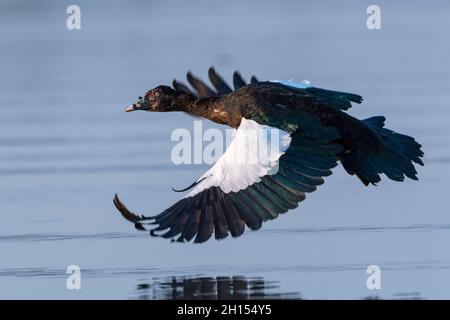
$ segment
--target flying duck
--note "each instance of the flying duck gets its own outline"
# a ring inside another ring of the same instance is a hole
[[[355,175],[365,186],[378,184],[381,173],[396,181],[402,181],[407,177],[417,181],[417,172],[413,163],[423,166],[421,145],[413,138],[384,128],[385,117],[377,116],[362,120],[356,119],[345,112],[355,103],[362,103],[362,97],[356,94],[327,90],[311,86],[307,81],[298,83],[280,80],[260,81],[253,75],[248,85],[237,70],[233,76],[233,90],[211,66],[208,75],[214,89],[188,71],[187,79],[192,88],[177,80],[173,81],[172,87],[163,85],[150,90],[135,103],[125,108],[127,112],[139,110],[154,112],[164,112],[181,111],[235,128],[234,138],[224,153],[208,171],[186,190],[191,189],[183,198],[161,213],[148,217],[130,212],[115,194],[114,204],[124,217],[131,222],[140,230],[150,230],[151,235],[171,239],[175,241],[201,243],[207,241],[213,234],[217,240],[228,236],[237,237],[243,233],[246,226],[252,230],[260,229],[263,222],[277,218],[280,214],[296,207],[311,192],[324,182],[323,178],[330,175],[339,161],[350,175]],[[252,158],[254,151],[247,140],[248,136],[254,136],[255,142],[267,152],[266,161],[237,161],[244,158]],[[275,138],[279,148],[270,148]],[[257,133],[265,130],[273,133],[264,135]]]

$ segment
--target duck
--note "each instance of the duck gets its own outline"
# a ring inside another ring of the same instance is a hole
[[[392,180],[400,182],[406,179],[418,180],[415,165],[424,166],[422,146],[413,137],[385,128],[385,116],[376,116],[361,120],[352,116],[347,112],[353,105],[362,103],[363,99],[360,95],[314,87],[308,81],[298,82],[282,80],[261,81],[253,75],[248,84],[237,70],[233,75],[233,89],[212,66],[208,71],[210,86],[190,72],[186,75],[189,86],[175,79],[171,86],[161,85],[150,90],[136,102],[126,107],[125,112],[143,111],[150,112],[184,112],[234,129],[234,137],[226,150],[210,169],[184,191],[189,191],[183,198],[159,214],[146,216],[134,213],[125,206],[116,194],[113,200],[115,206],[124,218],[135,225],[136,229],[149,231],[151,236],[164,238],[179,242],[203,243],[213,236],[219,241],[230,236],[234,238],[242,235],[246,229],[259,230],[263,223],[297,207],[305,199],[307,194],[315,191],[340,163],[348,174],[357,177],[364,186],[377,185],[383,175]],[[253,157],[255,149],[248,147],[255,144],[262,147],[268,152],[265,161],[237,161]],[[278,148],[270,148],[276,139]],[[254,137],[252,142],[246,141],[249,136]],[[265,130],[269,135],[258,134]]]

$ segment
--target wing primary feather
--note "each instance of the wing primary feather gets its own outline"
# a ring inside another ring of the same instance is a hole
[[[194,76],[191,72],[187,72],[187,79],[189,83],[196,91],[199,97],[203,97],[214,96],[218,95],[213,90],[202,81]]]
[[[218,188],[215,188],[214,193],[214,206],[213,214],[215,229],[215,238],[218,239],[223,239],[227,237],[228,235],[229,228],[226,220],[225,213],[222,208],[220,200],[221,194],[222,191]]]
[[[218,94],[221,95],[225,95],[230,93],[234,91],[229,87],[229,86],[223,79],[215,70],[214,67],[210,67],[208,71],[208,75],[209,79],[213,85],[216,89]]]
[[[180,218],[183,214],[187,214],[192,206],[192,200],[190,199],[186,199],[179,201],[180,205],[176,208],[163,217],[160,217],[162,218],[156,220],[154,224],[155,224],[159,225],[155,228],[152,230],[157,231],[164,230],[176,224],[177,220],[181,219]]]
[[[249,228],[253,230],[258,230],[260,227],[261,229],[262,221],[261,217],[254,212],[241,197],[239,193],[232,193],[229,198],[233,201],[233,205],[237,208],[242,220],[244,220],[246,224]]]
[[[198,204],[200,200],[200,196],[197,197],[186,201],[189,201],[189,206],[184,210],[179,212],[183,213],[182,214],[178,215],[177,219],[175,219],[167,232],[161,235],[161,237],[166,238],[171,238],[181,233],[191,215],[194,214]],[[184,239],[180,236],[176,241],[180,242],[184,242]]]
[[[266,207],[270,210],[271,214],[275,217],[281,212],[285,211],[284,208],[278,205],[273,200],[271,196],[273,195],[264,194],[258,186],[263,184],[262,183],[255,185],[248,188],[247,189],[248,192],[252,194],[253,197],[260,199],[261,203],[262,201]]]
[[[261,195],[262,196],[266,196],[268,201],[270,201],[277,209],[278,207],[277,212],[282,213],[286,212],[287,211],[292,208],[295,208],[296,204],[296,202],[294,206],[290,205],[289,201],[287,201],[279,195],[277,191],[272,188],[270,188],[263,180],[260,184],[256,185],[254,189],[258,191]]]
[[[258,210],[254,210],[263,220],[264,221],[276,218],[277,217],[277,213],[273,211],[269,204],[267,203],[265,198],[263,197],[259,197],[249,191],[249,188],[245,189],[242,193],[248,200],[247,204],[248,203],[249,203],[253,204],[253,207],[258,207]]]
[[[206,204],[202,209],[197,235],[193,243],[201,243],[206,241],[210,238],[214,231],[214,226],[213,211],[214,201],[213,194],[215,190],[213,189],[209,189],[205,191],[205,200]]]
[[[234,205],[232,201],[229,197],[229,195],[225,195],[221,192],[219,201],[222,209],[224,213],[229,229],[231,233],[232,237],[238,237],[244,232],[245,228],[245,220],[241,218],[241,215],[239,211]]]
[[[238,71],[235,71],[233,74],[233,82],[234,90],[237,90],[241,88],[247,84]]]
[[[181,234],[180,237],[188,242],[197,234],[202,213],[206,208],[206,203],[207,201],[206,196],[207,192],[202,192],[199,197],[199,201],[196,208],[189,218],[185,225]]]
[[[259,82],[260,81],[256,78],[257,77],[253,75],[251,78],[251,81],[249,81],[253,84],[255,84]]]
[[[137,215],[130,211],[128,209],[120,200],[116,192],[113,202],[115,206],[125,219],[131,222],[135,223],[143,219],[148,219],[150,218],[140,215],[142,216]]]
[[[184,83],[180,82],[175,79],[174,78],[172,85],[175,90],[194,95],[197,95],[189,89]]]

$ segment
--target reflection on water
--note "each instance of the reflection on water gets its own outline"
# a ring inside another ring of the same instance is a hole
[[[235,276],[231,277],[227,276],[212,277],[203,276],[199,277],[171,277],[162,279],[158,279],[148,282],[141,283],[137,285],[137,291],[138,299],[170,299],[174,300],[185,299],[205,300],[224,299],[235,299],[239,300],[258,299],[301,299],[300,294],[295,292],[281,292],[279,283],[275,281],[267,281],[260,277],[255,277],[249,278],[242,276]]]

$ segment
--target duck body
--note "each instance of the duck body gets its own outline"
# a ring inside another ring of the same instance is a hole
[[[158,215],[148,217],[135,214],[126,208],[116,195],[113,202],[123,216],[141,230],[150,230],[150,234],[183,242],[193,240],[199,243],[206,241],[214,234],[217,239],[223,239],[230,234],[234,237],[241,236],[246,226],[253,230],[259,229],[264,221],[270,220],[295,207],[320,185],[324,183],[324,178],[332,174],[332,170],[340,162],[350,175],[356,175],[364,185],[377,185],[383,173],[392,180],[402,181],[407,177],[417,181],[417,172],[413,163],[423,165],[421,145],[413,138],[384,128],[385,117],[379,116],[359,120],[345,112],[355,103],[362,103],[362,97],[355,94],[312,87],[307,83],[296,84],[288,81],[258,81],[254,76],[248,85],[237,72],[233,76],[234,90],[211,68],[209,76],[215,91],[188,72],[187,78],[194,91],[174,79],[173,88],[162,86],[152,89],[136,103],[127,107],[126,111],[142,110],[151,111],[182,111],[236,129],[236,135],[226,151],[212,167],[189,187],[182,191],[192,189],[185,197]],[[265,161],[241,162],[241,159],[254,158],[253,145],[257,145],[269,153]],[[275,138],[281,147],[276,150],[270,148]],[[259,133],[272,131],[276,134],[263,135]]]
[[[292,134],[303,129],[302,123],[309,123],[313,117],[324,125],[337,130],[340,137],[337,141],[343,146],[343,154],[355,150],[369,154],[379,152],[383,147],[383,141],[376,131],[363,121],[357,119],[337,108],[319,100],[309,90],[295,90],[287,85],[268,81],[247,85],[230,94],[219,97],[200,98],[196,100],[187,108],[191,114],[206,118],[216,123],[229,126],[233,128],[238,128],[243,118],[253,120],[261,124],[281,129]]]

